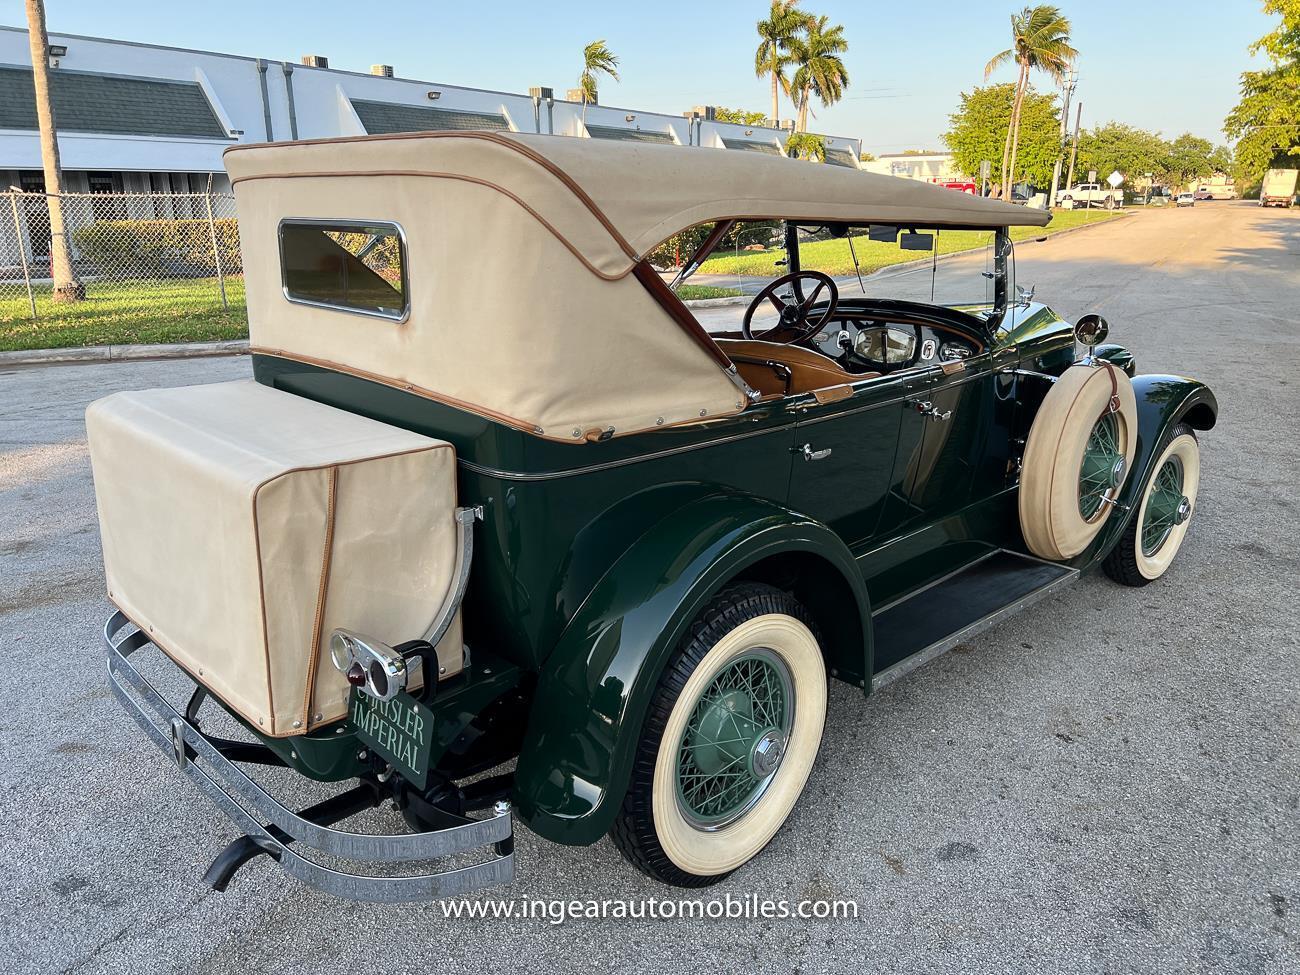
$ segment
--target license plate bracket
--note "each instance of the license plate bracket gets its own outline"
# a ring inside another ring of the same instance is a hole
[[[354,687],[349,704],[349,717],[358,739],[393,766],[396,771],[418,788],[423,789],[426,785],[434,731],[433,716],[429,708],[404,691],[387,701],[380,701]]]

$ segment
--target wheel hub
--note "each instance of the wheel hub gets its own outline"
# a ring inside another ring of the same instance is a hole
[[[1088,523],[1099,517],[1104,506],[1116,496],[1126,474],[1127,462],[1121,446],[1120,428],[1116,412],[1106,412],[1097,420],[1085,446],[1079,474],[1078,502],[1080,514]]]
[[[678,804],[689,821],[701,830],[713,830],[735,821],[759,801],[779,767],[787,750],[794,709],[792,680],[786,663],[770,650],[758,649],[739,657],[722,669],[700,693],[688,721],[678,752],[677,773]]]
[[[1111,470],[1110,487],[1117,488],[1122,485],[1127,465],[1125,457],[1120,457],[1115,462]]]
[[[776,771],[785,752],[786,742],[784,735],[777,729],[772,728],[765,731],[757,740],[752,747],[749,758],[749,766],[752,777],[762,779]]]

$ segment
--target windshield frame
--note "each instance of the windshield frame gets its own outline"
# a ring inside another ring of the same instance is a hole
[[[962,226],[921,222],[891,221],[888,225],[908,230],[917,229],[924,231],[985,231],[995,233],[993,263],[993,303],[988,315],[972,314],[960,306],[936,304],[932,306],[964,315],[991,335],[999,328],[1009,310],[1014,257],[1013,244],[1007,227],[983,226]],[[783,220],[785,227],[783,235],[787,274],[801,271],[799,231],[814,232],[832,225],[845,229],[845,237],[851,240],[854,235],[867,233],[869,224],[857,224],[850,222],[811,221],[794,218],[761,218]],[[732,219],[719,222],[698,249],[682,265],[681,269],[669,286],[674,291],[683,283],[721,246],[732,227],[741,220]],[[797,280],[794,284],[797,298],[803,299]],[[939,257],[931,251],[933,260]]]

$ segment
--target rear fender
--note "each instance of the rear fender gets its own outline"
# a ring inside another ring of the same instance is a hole
[[[1132,517],[1136,516],[1136,508],[1156,457],[1156,450],[1170,427],[1183,421],[1197,430],[1211,430],[1217,421],[1218,405],[1213,393],[1204,383],[1184,377],[1168,375],[1139,375],[1132,380],[1137,404],[1137,442],[1132,469],[1118,498],[1118,517],[1111,517],[1098,537],[1080,559],[1082,566],[1091,565],[1105,556],[1123,533]]]
[[[827,527],[775,502],[739,494],[718,494],[690,503],[654,525],[626,549],[586,597],[543,667],[516,772],[516,812],[533,831],[553,841],[571,844],[592,844],[608,831],[623,800],[641,727],[666,661],[706,602],[728,582],[784,556],[794,563],[835,574],[834,584],[850,595],[838,609],[844,617],[855,616],[855,626],[838,630],[858,637],[827,640],[827,666],[870,675],[870,618],[867,594],[854,560],[843,542]]]

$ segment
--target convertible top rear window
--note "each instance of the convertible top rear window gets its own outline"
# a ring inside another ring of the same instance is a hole
[[[398,224],[383,222],[300,220],[286,219],[279,224],[279,236],[284,294],[289,301],[399,320],[405,319],[408,309],[405,239]]]

